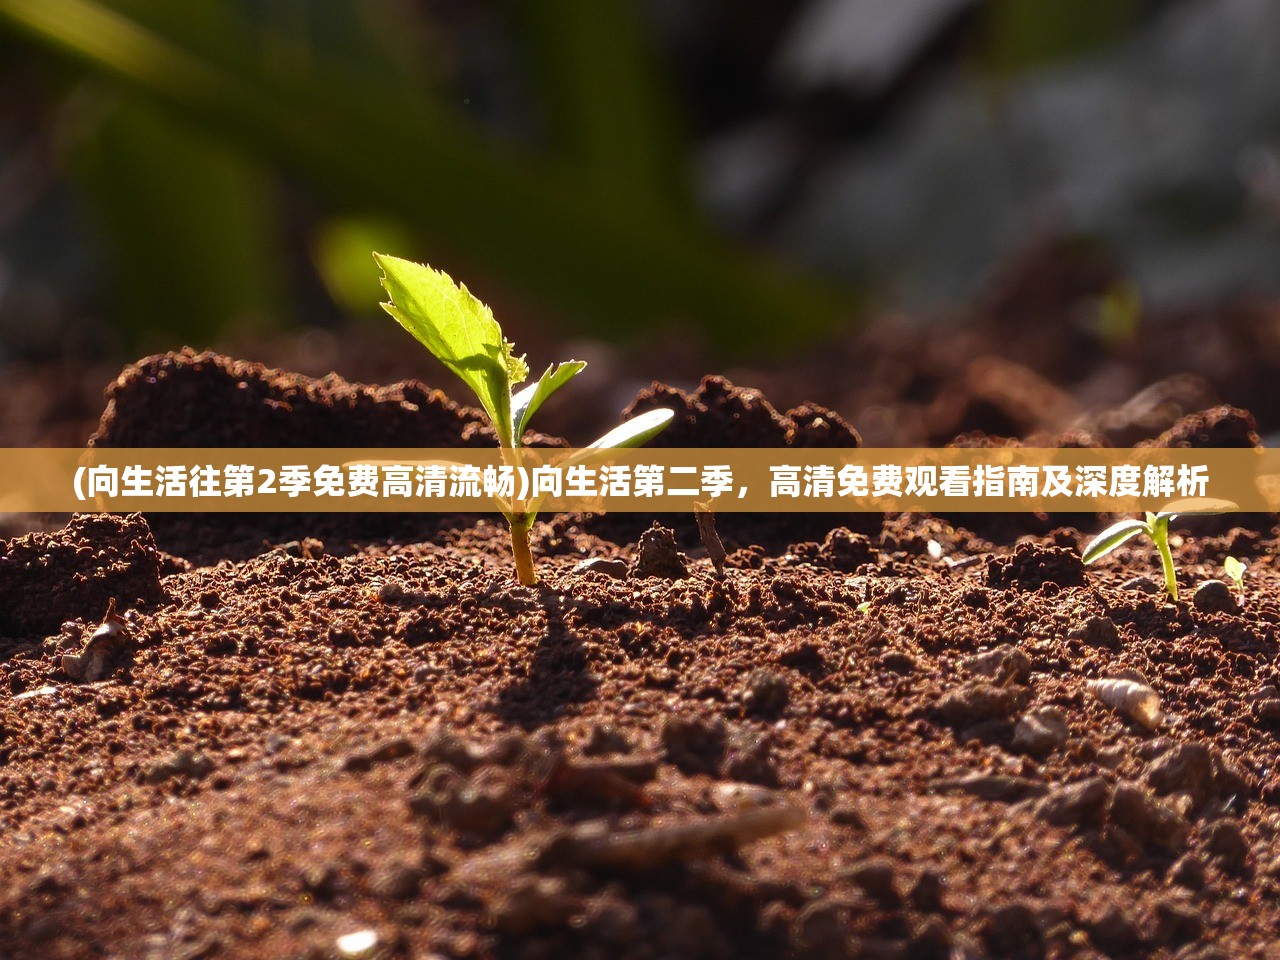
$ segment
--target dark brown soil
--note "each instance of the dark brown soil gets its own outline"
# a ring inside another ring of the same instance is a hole
[[[613,518],[554,517],[535,532],[542,586],[516,585],[502,529],[487,519],[78,517],[64,530],[6,542],[0,559],[0,957],[474,957],[1259,958],[1280,956],[1280,593],[1273,517],[1176,543],[1184,598],[1174,605],[1152,590],[1159,562],[1136,541],[1096,567],[1082,568],[1078,549],[1095,518],[1021,540],[927,516],[716,519],[729,554],[725,576],[716,577],[688,517],[649,539],[660,563],[639,562],[635,536]],[[314,381],[208,355],[169,355],[125,370],[94,440],[102,444],[433,444],[485,442],[476,415],[415,383],[368,389],[336,379]],[[682,410],[671,444],[853,444],[858,434],[828,411],[809,405],[781,415],[762,396],[711,378],[693,395],[656,388],[633,408],[664,398]],[[100,680],[72,681],[62,656],[83,650],[113,599],[122,615]],[[1257,441],[1240,413],[1215,411],[1180,424],[1158,442]],[[1158,726],[1103,704],[1090,681],[1147,683],[1163,700]],[[1243,593],[1194,598],[1230,554],[1249,562]],[[1133,440],[1154,440],[1172,424],[1155,418]],[[585,557],[625,561],[580,573]]]

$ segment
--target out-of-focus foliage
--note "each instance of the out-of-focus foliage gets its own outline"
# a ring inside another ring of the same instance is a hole
[[[109,272],[121,312],[139,327],[182,330],[186,336],[206,341],[232,319],[245,323],[270,322],[283,299],[277,271],[279,248],[274,228],[271,182],[262,169],[220,141],[179,124],[144,100],[129,98],[108,108],[105,119],[77,150],[76,172],[99,208],[100,221],[111,234]]]
[[[993,0],[988,8],[990,49],[993,62],[998,69],[1014,71],[1036,68],[1101,48],[1126,32],[1135,25],[1144,9],[1151,5],[1145,0],[1073,0],[1069,3],[1046,3],[1041,0]]]
[[[814,338],[868,302],[927,312],[969,300],[995,264],[1045,240],[1089,243],[1114,259],[1127,285],[1078,320],[1122,345],[1135,315],[1243,292],[1280,292],[1280,13],[1276,0],[748,0],[0,0],[0,348],[26,334],[29,316],[93,317],[105,287],[116,296],[103,312],[153,346],[273,315],[333,324],[343,314],[365,315],[373,296],[365,254],[383,248],[443,265],[498,303],[514,330],[530,320],[524,304],[571,336],[623,338],[659,326],[711,345],[718,355],[761,353]]]
[[[433,83],[434,72],[395,47],[417,28],[430,55],[430,26],[407,5],[375,0],[341,3],[132,0],[0,0],[0,22],[122,85],[120,108],[86,144],[86,178],[116,232],[119,277],[125,303],[152,319],[194,297],[208,298],[190,313],[191,325],[171,314],[171,327],[190,335],[220,317],[267,310],[276,305],[262,250],[271,245],[271,217],[247,223],[268,206],[268,170],[305,178],[337,215],[368,211],[421,235],[436,261],[476,263],[568,313],[581,328],[614,335],[656,320],[693,322],[722,342],[744,348],[803,338],[826,326],[850,305],[847,297],[757,254],[733,247],[693,216],[681,198],[676,125],[640,24],[627,0],[555,0],[551,4],[513,2],[541,78],[550,148],[488,136]],[[348,250],[332,232],[317,248],[333,288],[345,287]],[[148,265],[159,262],[167,280],[144,290]],[[227,289],[215,296],[209,285],[220,276]],[[384,20],[393,6],[401,18]]]

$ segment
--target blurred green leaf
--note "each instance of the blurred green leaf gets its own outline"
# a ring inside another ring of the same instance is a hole
[[[990,0],[985,6],[988,40],[995,68],[1002,72],[1011,73],[1039,67],[1096,50],[1120,38],[1137,24],[1146,5],[1145,0],[1075,0],[1069,3],[1050,3],[1043,0]]]
[[[333,300],[349,315],[360,316],[367,313],[382,291],[377,280],[376,271],[371,271],[369,265],[370,252],[374,250],[410,250],[419,244],[417,240],[401,223],[389,218],[371,215],[334,217],[318,225],[311,238],[311,252],[314,265]]]
[[[147,101],[126,96],[79,147],[75,173],[91,194],[102,226],[110,235],[111,275],[126,338],[136,342],[144,331],[167,330],[204,346],[220,330],[250,322],[259,323],[279,313],[283,296],[273,267],[278,247],[273,221],[269,181],[258,168],[223,143],[181,125]]]
[[[579,166],[486,139],[469,119],[413,87],[318,56],[301,71],[267,70],[262,33],[226,4],[197,0],[176,4],[163,0],[0,0],[0,24],[16,28],[118,79],[253,154],[310,179],[343,208],[378,211],[424,230],[451,259],[485,265],[574,316],[581,328],[615,336],[660,320],[705,329],[727,353],[803,342],[852,310],[852,297],[765,257],[736,248],[646,194],[623,204],[616,193],[583,176]],[[217,28],[191,26],[204,18]]]
[[[529,42],[551,141],[564,156],[584,165],[584,173],[621,198],[627,196],[670,203],[686,199],[678,118],[671,90],[667,89],[654,55],[647,27],[633,0],[508,0],[507,4],[523,27],[522,35]]]

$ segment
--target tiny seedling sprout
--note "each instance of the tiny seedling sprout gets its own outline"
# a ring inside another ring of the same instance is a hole
[[[1091,564],[1107,556],[1134,536],[1145,534],[1155,546],[1160,557],[1166,592],[1172,601],[1178,600],[1178,589],[1173,558],[1169,543],[1169,523],[1181,514],[1212,514],[1230,512],[1239,508],[1236,504],[1226,501],[1203,498],[1193,498],[1168,504],[1165,510],[1156,513],[1146,512],[1144,520],[1130,519],[1119,521],[1098,534],[1085,548],[1082,558],[1085,564]]]
[[[490,308],[442,271],[414,262],[377,253],[373,256],[383,272],[382,284],[390,300],[381,306],[473,391],[493,426],[503,452],[519,450],[530,420],[544,402],[585,368],[586,363],[575,359],[551,365],[535,382],[515,393],[512,389],[530,376],[524,357],[515,355],[512,343],[506,340]],[[510,528],[512,549],[520,583],[531,586],[537,583],[528,537],[538,511],[539,501],[499,504]],[[588,447],[594,451],[640,446],[662,431],[675,415],[670,410],[658,409],[643,414],[613,429]]]
[[[1237,590],[1243,593],[1244,585],[1244,580],[1247,564],[1243,561],[1233,556],[1227,556],[1223,562],[1224,573],[1236,586]]]

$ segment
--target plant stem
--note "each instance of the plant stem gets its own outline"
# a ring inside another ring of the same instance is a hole
[[[522,585],[533,586],[537,584],[538,580],[534,565],[529,542],[531,523],[526,517],[515,517],[510,520],[510,530],[512,549],[519,581]]]
[[[1174,563],[1168,541],[1168,519],[1164,517],[1157,517],[1153,525],[1152,536],[1161,559],[1166,590],[1171,600],[1176,602],[1178,598],[1178,588]]]

